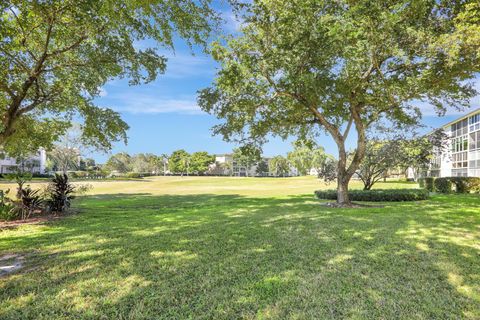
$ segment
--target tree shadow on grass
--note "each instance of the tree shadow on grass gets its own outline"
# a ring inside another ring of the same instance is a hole
[[[225,318],[405,318],[475,318],[479,316],[480,259],[478,246],[480,217],[471,198],[464,199],[465,203],[473,204],[473,209],[439,199],[420,203],[386,204],[386,208],[332,209],[323,207],[309,195],[279,198],[262,198],[207,194],[185,195],[116,194],[86,197],[80,203],[83,213],[29,232],[9,235],[0,246],[2,251],[34,253],[28,264],[32,271],[15,274],[0,280],[0,318],[91,318]]]

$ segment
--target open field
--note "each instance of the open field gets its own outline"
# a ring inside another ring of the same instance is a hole
[[[333,209],[321,206],[313,197],[313,190],[326,187],[313,178],[264,179],[242,178],[160,177],[141,181],[95,182],[91,195],[76,202],[79,214],[42,225],[31,225],[0,231],[0,256],[7,253],[20,253],[26,257],[25,269],[0,279],[0,319],[332,319],[480,319],[480,198],[476,195],[434,195],[431,200],[415,203],[389,203],[383,208]],[[385,183],[378,188],[415,187],[411,184]]]
[[[230,177],[202,177],[188,176],[180,177],[167,176],[165,177],[153,177],[136,180],[114,181],[102,181],[88,180],[74,183],[79,184],[89,184],[94,187],[90,194],[133,194],[144,193],[152,195],[179,194],[185,195],[190,194],[236,194],[246,196],[280,196],[306,194],[313,195],[313,190],[328,188],[333,189],[336,187],[335,183],[326,184],[313,177],[277,178],[252,178]],[[404,182],[380,183],[377,188],[408,188],[417,187],[417,184]],[[13,191],[16,187],[15,183],[4,182],[0,183],[0,189],[5,189],[9,188]],[[351,188],[361,189],[364,186],[358,181],[352,181]],[[34,188],[39,188],[45,185],[45,183],[35,181],[29,184]]]

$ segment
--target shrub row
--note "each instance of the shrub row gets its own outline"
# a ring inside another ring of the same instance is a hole
[[[419,183],[420,187],[424,188],[429,191],[433,192],[434,191],[441,193],[451,193],[453,190],[457,193],[469,193],[473,192],[478,193],[480,192],[480,177],[445,177],[439,178],[427,177],[419,179]]]
[[[355,201],[387,202],[400,201],[411,201],[424,200],[428,199],[429,193],[426,189],[376,189],[374,190],[353,190],[349,191],[350,200]],[[337,190],[318,190],[314,192],[318,199],[335,200],[337,199]]]

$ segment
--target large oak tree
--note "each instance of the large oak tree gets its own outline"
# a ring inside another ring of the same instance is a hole
[[[212,48],[212,55],[221,65],[213,86],[200,92],[199,103],[202,109],[216,115],[225,121],[214,128],[215,133],[223,135],[226,140],[236,140],[248,144],[262,144],[270,133],[285,138],[290,135],[306,138],[315,138],[325,131],[332,137],[338,147],[337,186],[339,205],[349,205],[348,184],[364,156],[367,141],[366,131],[378,121],[388,121],[392,126],[417,123],[421,116],[421,109],[415,106],[417,102],[424,101],[433,104],[441,114],[447,106],[465,107],[475,92],[467,80],[473,78],[478,64],[474,59],[448,59],[443,43],[446,37],[456,32],[456,18],[464,9],[463,1],[415,0],[361,0],[357,1],[343,0],[336,1],[324,0],[257,0],[245,7],[244,20],[239,37],[216,43]],[[346,142],[350,136],[357,142],[352,162],[347,162]],[[465,40],[457,37],[459,47]]]
[[[106,81],[113,78],[128,78],[133,85],[152,81],[165,70],[167,61],[156,49],[160,47],[172,48],[175,36],[181,38],[192,44],[204,44],[218,17],[209,6],[210,0],[145,0],[8,0],[0,2],[0,146],[6,150],[19,144],[33,150],[39,146],[47,147],[66,131],[73,119],[83,118],[82,130],[85,142],[98,148],[109,149],[113,141],[126,140],[127,124],[122,120],[117,112],[96,106],[93,101]]]

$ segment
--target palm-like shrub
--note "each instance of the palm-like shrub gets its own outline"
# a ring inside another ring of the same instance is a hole
[[[49,185],[47,190],[49,197],[49,206],[51,211],[56,212],[65,212],[69,208],[71,204],[71,200],[74,199],[74,195],[75,187],[69,183],[67,174],[56,174]]]
[[[21,215],[21,219],[24,220],[29,218],[35,210],[42,209],[44,202],[40,194],[40,190],[34,190],[29,187],[27,187],[19,190],[20,194],[19,202],[20,204],[19,208]]]

